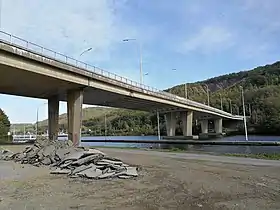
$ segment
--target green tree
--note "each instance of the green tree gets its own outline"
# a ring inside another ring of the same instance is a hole
[[[10,129],[10,125],[11,125],[7,115],[5,113],[1,108],[0,110],[0,137],[2,136],[6,136]]]

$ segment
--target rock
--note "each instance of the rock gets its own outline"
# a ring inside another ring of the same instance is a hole
[[[82,177],[92,179],[98,179],[115,178],[126,179],[138,176],[137,169],[136,167],[132,167],[124,163],[119,159],[112,157],[110,157],[104,153],[96,149],[89,149],[81,147],[72,147],[71,141],[52,141],[39,139],[31,146],[26,147],[22,152],[16,153],[4,149],[0,150],[0,160],[12,160],[24,164],[31,164],[37,167],[45,165],[50,166],[50,174],[66,174],[72,178]]]
[[[109,178],[114,176],[116,172],[109,172],[111,173],[106,173],[99,176],[97,177],[100,179]]]
[[[123,179],[127,179],[131,178],[131,176],[125,175],[120,175],[117,177]]]
[[[71,172],[71,175],[73,175],[77,173],[81,172],[90,168],[96,169],[96,166],[93,164],[89,164],[91,165],[83,165],[76,168]]]
[[[55,168],[57,169],[50,171],[50,174],[69,174],[71,171],[72,170],[66,169]]]
[[[90,149],[86,151],[84,151],[84,153],[85,155],[90,154],[99,154],[105,156],[105,153],[102,152],[96,149]]]
[[[101,174],[102,176],[102,170],[98,169],[90,168],[88,169],[83,171],[76,174],[82,177],[91,178],[96,178],[100,176]]]
[[[126,167],[126,170],[125,175],[134,176],[138,176],[137,169],[136,167]]]
[[[95,162],[99,159],[100,159],[100,155],[98,154],[94,154],[87,156],[83,158],[80,158],[79,160],[72,162],[72,165],[81,165],[93,162]],[[95,159],[96,161],[94,161]]]
[[[49,157],[46,157],[40,162],[45,165],[50,165],[52,162]]]
[[[69,160],[77,160],[81,158],[84,154],[84,152],[82,151],[77,151],[79,152],[71,153],[64,158],[64,161]]]
[[[124,163],[120,161],[115,161],[107,159],[103,159],[100,161],[105,162],[111,164],[117,165],[121,165]]]

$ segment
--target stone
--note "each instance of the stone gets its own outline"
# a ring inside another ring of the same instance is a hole
[[[106,173],[98,176],[99,179],[109,178],[114,176],[116,172],[109,172],[111,173]]]
[[[76,174],[82,177],[91,178],[96,178],[100,176],[101,174],[102,176],[102,170],[98,169],[90,168],[88,169],[83,171]]]
[[[137,169],[136,167],[126,167],[126,170],[125,175],[134,176],[138,176]]]
[[[84,151],[84,153],[85,155],[98,154],[105,156],[105,153],[102,152],[96,149],[91,149]]]
[[[117,177],[123,179],[127,179],[131,178],[131,176],[125,175],[120,175]]]
[[[81,172],[90,168],[96,169],[96,166],[93,164],[89,164],[91,165],[83,165],[76,168],[71,172],[71,175],[73,175],[77,173]]]
[[[121,165],[124,163],[120,161],[115,161],[107,159],[103,159],[100,161],[105,162],[111,164],[117,165]]]
[[[72,170],[66,169],[55,168],[57,169],[50,171],[50,174],[69,174],[71,171]]]
[[[64,161],[69,160],[77,160],[81,158],[84,154],[84,152],[82,151],[77,151],[79,152],[71,153],[64,158]]]
[[[105,166],[106,165],[110,165],[110,163],[102,161],[98,161],[97,163],[96,161],[96,165],[100,165]]]
[[[73,162],[72,161],[72,165],[81,165],[89,163],[95,161],[93,160],[97,160],[95,162],[100,158],[100,155],[96,154],[98,155],[92,154],[94,155],[90,155],[79,159]]]
[[[50,158],[49,157],[45,157],[41,162],[42,164],[47,165],[51,164],[52,162]]]
[[[44,165],[50,167],[50,174],[66,174],[72,178],[82,177],[90,179],[98,179],[115,178],[126,179],[138,176],[137,169],[136,167],[132,167],[124,163],[119,159],[112,157],[110,157],[104,153],[96,149],[89,149],[82,147],[72,147],[70,141],[52,141],[39,139],[35,142],[33,146],[26,147],[22,152],[16,153],[4,149],[0,150],[0,159],[5,160],[12,160],[24,164],[31,164],[34,166],[39,167]]]

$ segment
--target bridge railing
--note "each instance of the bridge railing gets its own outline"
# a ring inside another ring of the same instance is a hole
[[[17,48],[15,49],[21,51],[26,51],[36,56],[40,56],[46,59],[49,59],[67,64],[88,72],[92,74],[93,77],[103,77],[119,83],[119,85],[133,88],[137,88],[141,92],[170,100],[200,108],[201,108],[218,113],[231,117],[234,117],[234,115],[218,109],[187,99],[178,96],[149,86],[144,84],[141,84],[137,82],[102,69],[86,63],[58,52],[49,49],[34,43],[8,33],[0,30],[0,41],[11,45]]]

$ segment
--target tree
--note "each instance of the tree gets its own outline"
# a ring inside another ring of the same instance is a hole
[[[10,125],[11,125],[7,115],[5,113],[1,108],[0,111],[0,137],[2,136],[6,136],[8,133],[10,129]]]

